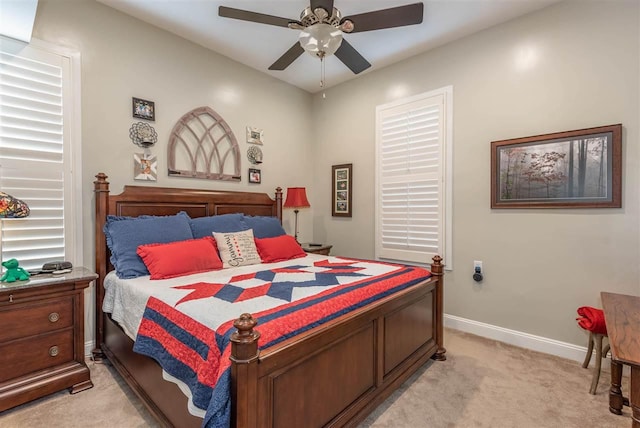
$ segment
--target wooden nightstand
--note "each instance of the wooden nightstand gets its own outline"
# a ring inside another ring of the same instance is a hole
[[[327,245],[323,244],[318,246],[312,246],[308,243],[302,243],[304,244],[300,244],[302,248],[305,252],[310,253],[324,255],[329,255],[332,245]]]
[[[89,370],[85,363],[84,346],[84,290],[98,276],[94,273],[81,267],[61,275],[34,275],[27,281],[0,284],[0,412],[15,406],[66,388],[75,393],[92,387]]]

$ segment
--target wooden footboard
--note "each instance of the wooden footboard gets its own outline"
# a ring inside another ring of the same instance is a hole
[[[354,427],[431,357],[435,356],[438,346],[436,342],[436,325],[437,281],[427,281],[372,307],[365,307],[357,313],[313,330],[258,354],[259,324],[248,313],[235,321],[239,332],[232,337],[232,426],[236,428],[309,426]],[[105,341],[102,346],[105,355],[162,425],[177,427],[199,427],[203,421],[187,411],[187,399],[176,385],[163,379],[161,367],[152,359],[133,352],[133,341],[124,334],[120,327],[107,318],[105,322]]]
[[[430,358],[444,360],[442,303],[443,299],[443,260],[436,255],[431,268],[432,278],[280,343],[262,352],[258,351],[260,320],[254,320],[250,314],[243,314],[234,324],[238,331],[232,335],[232,426],[239,428],[314,426],[355,426]],[[133,352],[133,342],[102,310],[104,277],[111,268],[103,228],[107,215],[168,215],[183,210],[193,217],[238,212],[257,215],[270,215],[281,218],[282,195],[278,188],[274,201],[264,194],[245,192],[227,192],[128,186],[121,195],[110,195],[106,174],[97,174],[95,183],[96,215],[96,270],[99,276],[96,289],[96,341],[100,346],[93,352],[96,358],[107,357],[162,425],[184,428],[201,426],[202,420],[189,414],[187,410],[187,399],[175,384],[163,380],[161,367],[152,359]]]
[[[440,349],[436,340],[440,322],[437,318],[438,286],[442,277],[437,274],[434,278],[376,304],[364,308],[258,354],[257,343],[259,336],[254,329],[256,323],[249,314],[244,314],[235,324],[239,331],[231,337],[234,344],[232,352],[232,404],[233,426],[241,428],[307,426],[329,426],[334,427],[355,426],[412,374]],[[435,274],[441,273],[442,266],[434,264]]]

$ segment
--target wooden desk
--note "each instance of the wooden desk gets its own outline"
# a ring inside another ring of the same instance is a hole
[[[632,428],[640,428],[640,297],[613,293],[602,292],[601,295],[610,346],[612,355],[611,372],[611,384],[609,400],[610,411],[620,415],[624,401],[621,390],[622,367],[624,363],[631,367],[630,390],[630,405],[632,413]]]

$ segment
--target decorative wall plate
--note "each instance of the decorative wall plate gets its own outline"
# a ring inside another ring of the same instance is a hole
[[[143,148],[147,148],[153,146],[157,141],[157,134],[155,130],[152,126],[147,123],[141,122],[137,122],[132,125],[129,131],[130,137],[133,143]]]
[[[258,164],[262,163],[263,158],[263,154],[260,148],[256,146],[251,146],[247,151],[247,156],[249,160],[252,164]]]

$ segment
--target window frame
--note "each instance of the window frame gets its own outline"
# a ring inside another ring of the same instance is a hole
[[[453,212],[452,208],[453,202],[453,86],[449,85],[441,88],[393,101],[376,107],[375,138],[375,256],[376,260],[393,260],[411,264],[423,265],[423,263],[411,261],[386,258],[380,255],[381,243],[381,199],[380,195],[381,185],[381,114],[386,110],[421,101],[426,101],[434,97],[442,96],[444,105],[442,111],[443,123],[442,128],[443,134],[441,151],[440,174],[440,191],[442,199],[442,238],[438,244],[440,254],[444,259],[446,270],[453,270],[453,231],[452,224]]]
[[[75,265],[82,266],[84,261],[83,217],[82,154],[81,77],[81,56],[77,50],[56,45],[33,37],[30,43],[26,43],[0,35],[0,41],[6,40],[11,43],[22,43],[26,47],[62,57],[62,66],[63,129],[63,151],[64,197],[63,205],[64,217],[64,259],[71,262]]]

